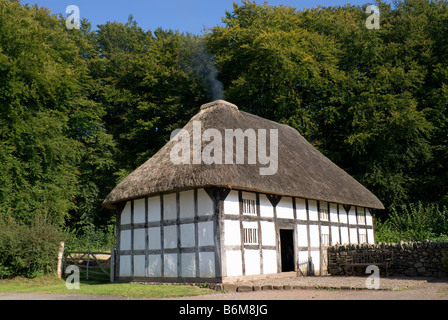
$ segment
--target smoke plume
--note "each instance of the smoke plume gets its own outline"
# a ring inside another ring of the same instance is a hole
[[[188,36],[182,39],[178,54],[178,63],[185,72],[191,76],[200,78],[206,88],[208,93],[213,100],[224,99],[224,87],[221,81],[218,80],[218,71],[215,65],[214,66],[215,57],[208,52],[205,43],[201,38],[193,36]]]

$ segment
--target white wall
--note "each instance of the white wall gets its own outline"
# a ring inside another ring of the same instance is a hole
[[[265,221],[261,221],[260,223],[261,227],[262,243],[262,245],[267,246],[275,246],[276,244],[275,226],[274,222]]]
[[[226,270],[227,276],[241,276],[242,274],[242,258],[241,251],[239,250],[226,250],[225,255],[226,253],[226,258],[227,264],[222,267],[226,267]]]
[[[245,271],[246,275],[253,275],[260,274],[260,251],[258,250],[250,249],[246,249],[244,250],[245,260]]]
[[[164,220],[173,220],[177,219],[177,212],[176,195],[175,193],[172,193],[168,194],[164,194],[163,197],[163,216]]]
[[[198,200],[198,216],[209,216],[213,215],[214,211],[213,210],[213,202],[204,189],[198,189],[198,196],[197,194]]]
[[[271,203],[268,198],[264,194],[260,194],[259,198],[260,200],[260,216],[263,217],[273,217],[273,207]]]
[[[312,221],[317,221],[318,219],[317,205],[317,201],[313,200],[308,200],[308,205],[309,219]]]
[[[120,276],[149,277],[177,277],[180,271],[182,277],[195,277],[199,271],[199,277],[215,277],[215,252],[199,252],[199,258],[200,264],[196,265],[197,256],[195,252],[180,253],[181,270],[178,270],[178,253],[162,253],[143,255],[144,250],[162,250],[162,243],[164,249],[175,249],[179,246],[183,248],[194,248],[196,244],[195,235],[197,231],[198,246],[203,247],[211,247],[215,246],[214,221],[207,221],[193,222],[195,215],[195,190],[187,190],[179,192],[179,205],[177,201],[177,194],[173,193],[163,195],[163,209],[160,195],[154,196],[147,199],[133,199],[133,222],[132,218],[132,200],[126,203],[121,216],[121,225],[138,224],[144,224],[147,220],[151,227],[120,230],[120,250],[139,250],[132,255],[120,255]],[[199,217],[213,216],[214,210],[213,201],[203,188],[197,190],[197,212]],[[164,221],[177,221],[179,208],[179,219],[187,219],[185,223],[165,225],[162,230],[160,226],[153,226],[160,221],[162,209]],[[146,217],[146,202],[147,200],[148,217]],[[133,258],[133,270],[131,270],[131,258]],[[162,272],[162,258],[164,269]],[[145,247],[148,239],[148,248]]]
[[[184,218],[193,218],[194,216],[195,211],[194,204],[194,190],[188,190],[179,193],[180,212],[179,216],[181,219]]]
[[[292,198],[288,197],[282,197],[280,201],[277,205],[276,208],[277,218],[292,219],[294,219],[293,208],[292,202]]]
[[[306,203],[305,199],[296,198],[295,200],[296,204],[296,213],[297,219],[302,220],[307,220],[306,207]]]
[[[224,202],[224,214],[237,215],[239,215],[240,212],[238,192],[239,191],[231,190],[226,198]]]
[[[266,274],[276,273],[278,272],[277,265],[277,254],[275,250],[262,249],[263,261],[263,273]]]
[[[160,196],[155,196],[153,197],[149,197],[148,200],[148,222],[151,222],[160,221],[161,216],[160,201]]]
[[[145,223],[145,199],[136,199],[138,200],[134,200],[134,222],[135,224],[140,223]]]
[[[121,225],[131,224],[131,201],[127,201],[123,210],[121,214]]]

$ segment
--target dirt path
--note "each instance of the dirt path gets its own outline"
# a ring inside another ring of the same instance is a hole
[[[234,284],[234,290],[243,287],[250,288],[250,292],[233,292],[217,293],[209,295],[174,298],[170,300],[289,300],[293,299],[300,300],[355,300],[359,299],[366,300],[448,300],[448,279],[441,280],[428,278],[382,278],[380,284],[380,290],[366,290],[366,279],[361,277],[327,277],[296,277],[277,279],[267,279],[259,281],[243,282]],[[133,300],[154,300],[150,298],[132,298],[109,296],[98,296],[74,294],[50,294],[28,293],[0,293],[0,300]],[[265,291],[267,285],[270,289]]]
[[[394,290],[352,290],[306,289],[284,290],[275,290],[263,291],[219,294],[203,296],[189,297],[184,299],[197,300],[286,300],[448,300],[448,284],[430,284],[425,286],[417,288],[411,288],[393,291]]]

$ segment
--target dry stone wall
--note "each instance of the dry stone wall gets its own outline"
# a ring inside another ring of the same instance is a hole
[[[351,252],[356,252],[361,253],[368,252],[377,253],[394,251],[393,275],[402,276],[418,276],[442,278],[447,277],[448,263],[448,243],[442,242],[433,242],[428,240],[423,242],[410,242],[390,243],[368,244],[354,244],[336,245],[328,247],[328,271],[330,275],[345,275],[345,265],[347,255]],[[366,275],[365,268],[355,268],[356,275]]]

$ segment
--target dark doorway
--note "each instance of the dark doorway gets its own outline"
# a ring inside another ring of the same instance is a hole
[[[281,257],[281,272],[295,271],[294,264],[294,230],[286,229],[280,229],[280,235]]]

